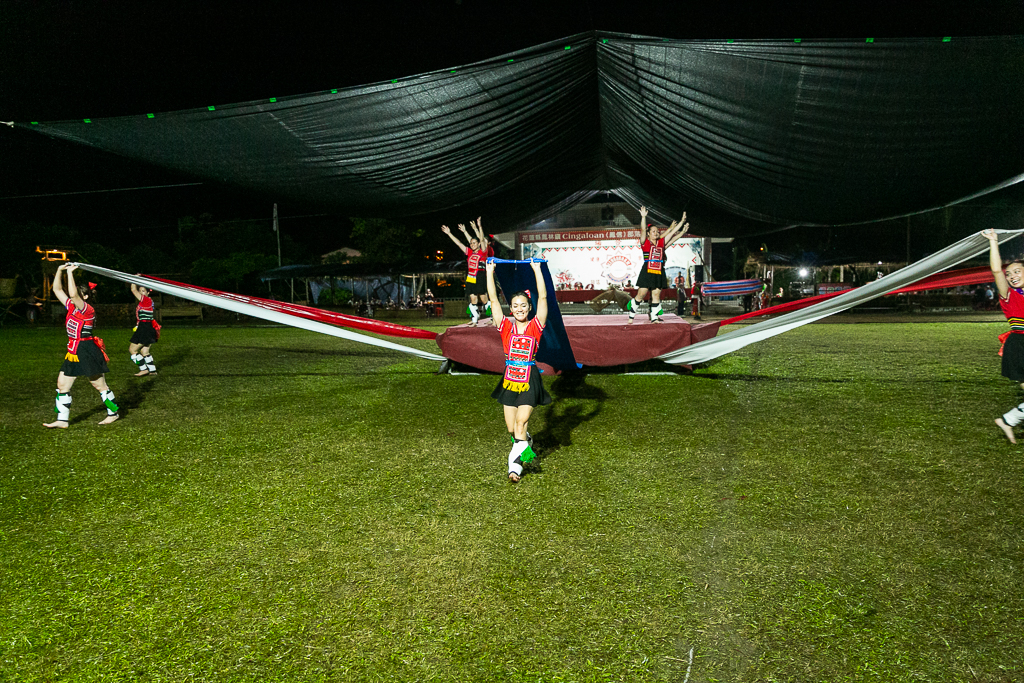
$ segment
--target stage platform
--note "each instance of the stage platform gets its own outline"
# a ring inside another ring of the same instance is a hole
[[[618,316],[602,315],[581,315],[563,316],[563,322],[577,362],[585,366],[600,367],[626,365],[647,361],[660,355],[715,336],[718,330],[718,321],[693,325],[672,314],[665,314],[663,323],[651,323],[646,316],[637,316],[633,324],[627,324],[626,314]],[[482,370],[499,373],[504,371],[504,357],[498,330],[489,322],[476,328],[468,324],[450,327],[435,339],[443,355],[455,362]],[[542,363],[538,363],[545,374],[554,373],[553,368]]]

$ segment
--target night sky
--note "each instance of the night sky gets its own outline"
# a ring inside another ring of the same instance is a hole
[[[564,2],[473,0],[422,0],[415,2],[171,2],[7,0],[0,4],[0,121],[44,121],[103,117],[183,109],[347,87],[460,65],[593,29],[675,38],[820,38],[1019,34],[1024,32],[1024,2],[877,2],[742,3],[738,2]],[[210,183],[111,193],[109,189],[194,183],[198,180],[6,127],[0,127],[0,218],[12,223],[74,224],[86,233],[172,229],[178,216],[210,212],[222,218],[269,216],[274,197],[253,195]],[[327,215],[322,207],[281,205],[282,229],[296,238],[334,248],[344,241],[345,217]]]

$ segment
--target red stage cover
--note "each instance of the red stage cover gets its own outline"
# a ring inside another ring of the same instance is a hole
[[[625,365],[650,360],[660,355],[715,336],[720,325],[716,322],[693,326],[673,314],[666,314],[664,323],[655,324],[638,317],[632,325],[626,324],[624,316],[594,315],[562,317],[576,361],[586,366],[605,366]],[[504,358],[498,332],[492,325],[473,327],[467,324],[449,328],[437,337],[437,342],[444,356],[457,362],[491,372],[503,372]],[[554,374],[553,369],[542,363],[537,363],[545,374]]]

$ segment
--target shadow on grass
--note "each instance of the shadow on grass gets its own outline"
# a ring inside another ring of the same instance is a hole
[[[184,359],[186,349],[176,349],[166,355],[159,354],[159,348],[157,348],[158,355],[155,357],[154,361],[157,365],[158,372],[179,365]],[[191,347],[187,347],[187,351],[191,352]]]
[[[832,379],[826,378],[800,377],[785,377],[744,373],[695,373],[691,376],[696,379],[719,380],[729,380],[749,382],[758,382],[765,381],[790,383],[795,382],[807,384],[842,384],[858,381],[853,378],[836,378]]]
[[[128,416],[131,410],[138,408],[142,405],[146,396],[155,386],[159,376],[155,377],[131,377],[119,387],[111,383],[108,372],[108,385],[115,394],[115,401],[120,408],[119,412],[122,419]],[[100,415],[106,416],[106,411],[104,403],[100,402],[95,406],[69,421],[70,426],[96,417]]]
[[[748,373],[695,373],[691,376],[698,380],[702,379],[718,381],[724,380],[746,382],[774,382],[782,384],[823,385],[836,384],[854,384],[869,381],[878,381],[854,377],[834,378],[799,376],[760,375]],[[917,379],[901,381],[902,385],[964,385],[987,386],[991,383],[983,379],[969,379],[954,377],[939,379]]]
[[[288,353],[306,355],[351,357],[365,358],[370,357],[390,358],[392,356],[386,351],[374,352],[362,349],[354,350],[313,349],[307,348],[303,349],[263,346],[250,346],[215,344],[209,347],[230,349],[235,351],[244,350],[278,353]]]
[[[130,411],[140,407],[148,394],[159,380],[159,371],[174,367],[180,363],[184,354],[180,351],[176,351],[165,356],[159,358],[158,374],[154,377],[150,376],[137,377],[133,375],[124,380],[120,379],[115,375],[112,379],[110,372],[106,373],[108,385],[115,394],[115,401],[120,408],[121,418],[127,417]],[[104,405],[100,402],[90,409],[70,420],[68,425],[73,425],[88,420],[93,419],[102,413],[105,418],[106,412]]]
[[[552,382],[549,390],[554,400],[546,414],[544,426],[534,437],[535,443],[540,450],[539,461],[560,449],[572,445],[572,432],[581,425],[597,417],[602,411],[604,402],[607,398],[607,393],[603,390],[586,383],[587,373],[582,371],[565,371]]]

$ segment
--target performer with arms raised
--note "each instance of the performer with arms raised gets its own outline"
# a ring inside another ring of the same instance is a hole
[[[669,287],[664,267],[666,249],[689,230],[685,212],[678,223],[673,221],[663,235],[659,237],[659,227],[652,225],[648,226],[647,221],[648,210],[643,205],[640,209],[641,219],[639,240],[641,244],[644,260],[636,285],[638,289],[636,296],[627,303],[628,323],[632,323],[639,307],[643,302],[649,290],[652,294],[649,315],[651,322],[662,322],[663,308],[660,302],[661,289]]]
[[[482,229],[482,220],[479,216],[476,222],[471,221],[470,226],[474,229],[475,236],[471,236],[466,229],[464,224],[459,224],[460,229],[465,237],[468,247],[452,234],[450,229],[446,225],[442,225],[442,231],[449,236],[452,240],[467,257],[467,264],[466,293],[469,297],[470,303],[467,311],[471,317],[471,324],[475,326],[480,318],[480,304],[484,305],[484,314],[490,314],[490,304],[488,297],[486,285],[479,276],[479,271],[484,261],[495,254],[489,245]]]
[[[96,312],[86,301],[93,287],[76,287],[73,271],[77,268],[76,264],[65,263],[58,267],[52,286],[54,294],[67,310],[66,325],[68,337],[67,353],[57,380],[57,395],[54,410],[57,416],[55,421],[43,425],[49,428],[68,428],[72,398],[69,392],[77,376],[87,376],[93,387],[98,391],[107,410],[107,417],[98,424],[102,425],[109,424],[119,419],[119,407],[114,401],[114,395],[107,385],[104,375],[108,370],[108,358],[104,350],[102,340],[93,336],[93,326]],[[65,293],[62,280],[63,272],[67,273],[68,289]]]
[[[499,304],[492,308],[492,319],[500,334],[506,361],[505,372],[491,396],[503,404],[504,418],[513,446],[508,457],[508,477],[513,483],[519,481],[523,472],[523,465],[533,460],[536,455],[532,448],[532,440],[528,431],[528,423],[535,406],[551,404],[551,398],[544,388],[539,371],[534,361],[547,318],[548,310],[545,282],[539,262],[532,262],[538,293],[535,317],[529,318],[532,309],[529,292],[523,290],[509,298],[512,320],[505,317]],[[493,302],[498,301],[494,275],[495,264],[490,260],[486,264],[488,294]]]

